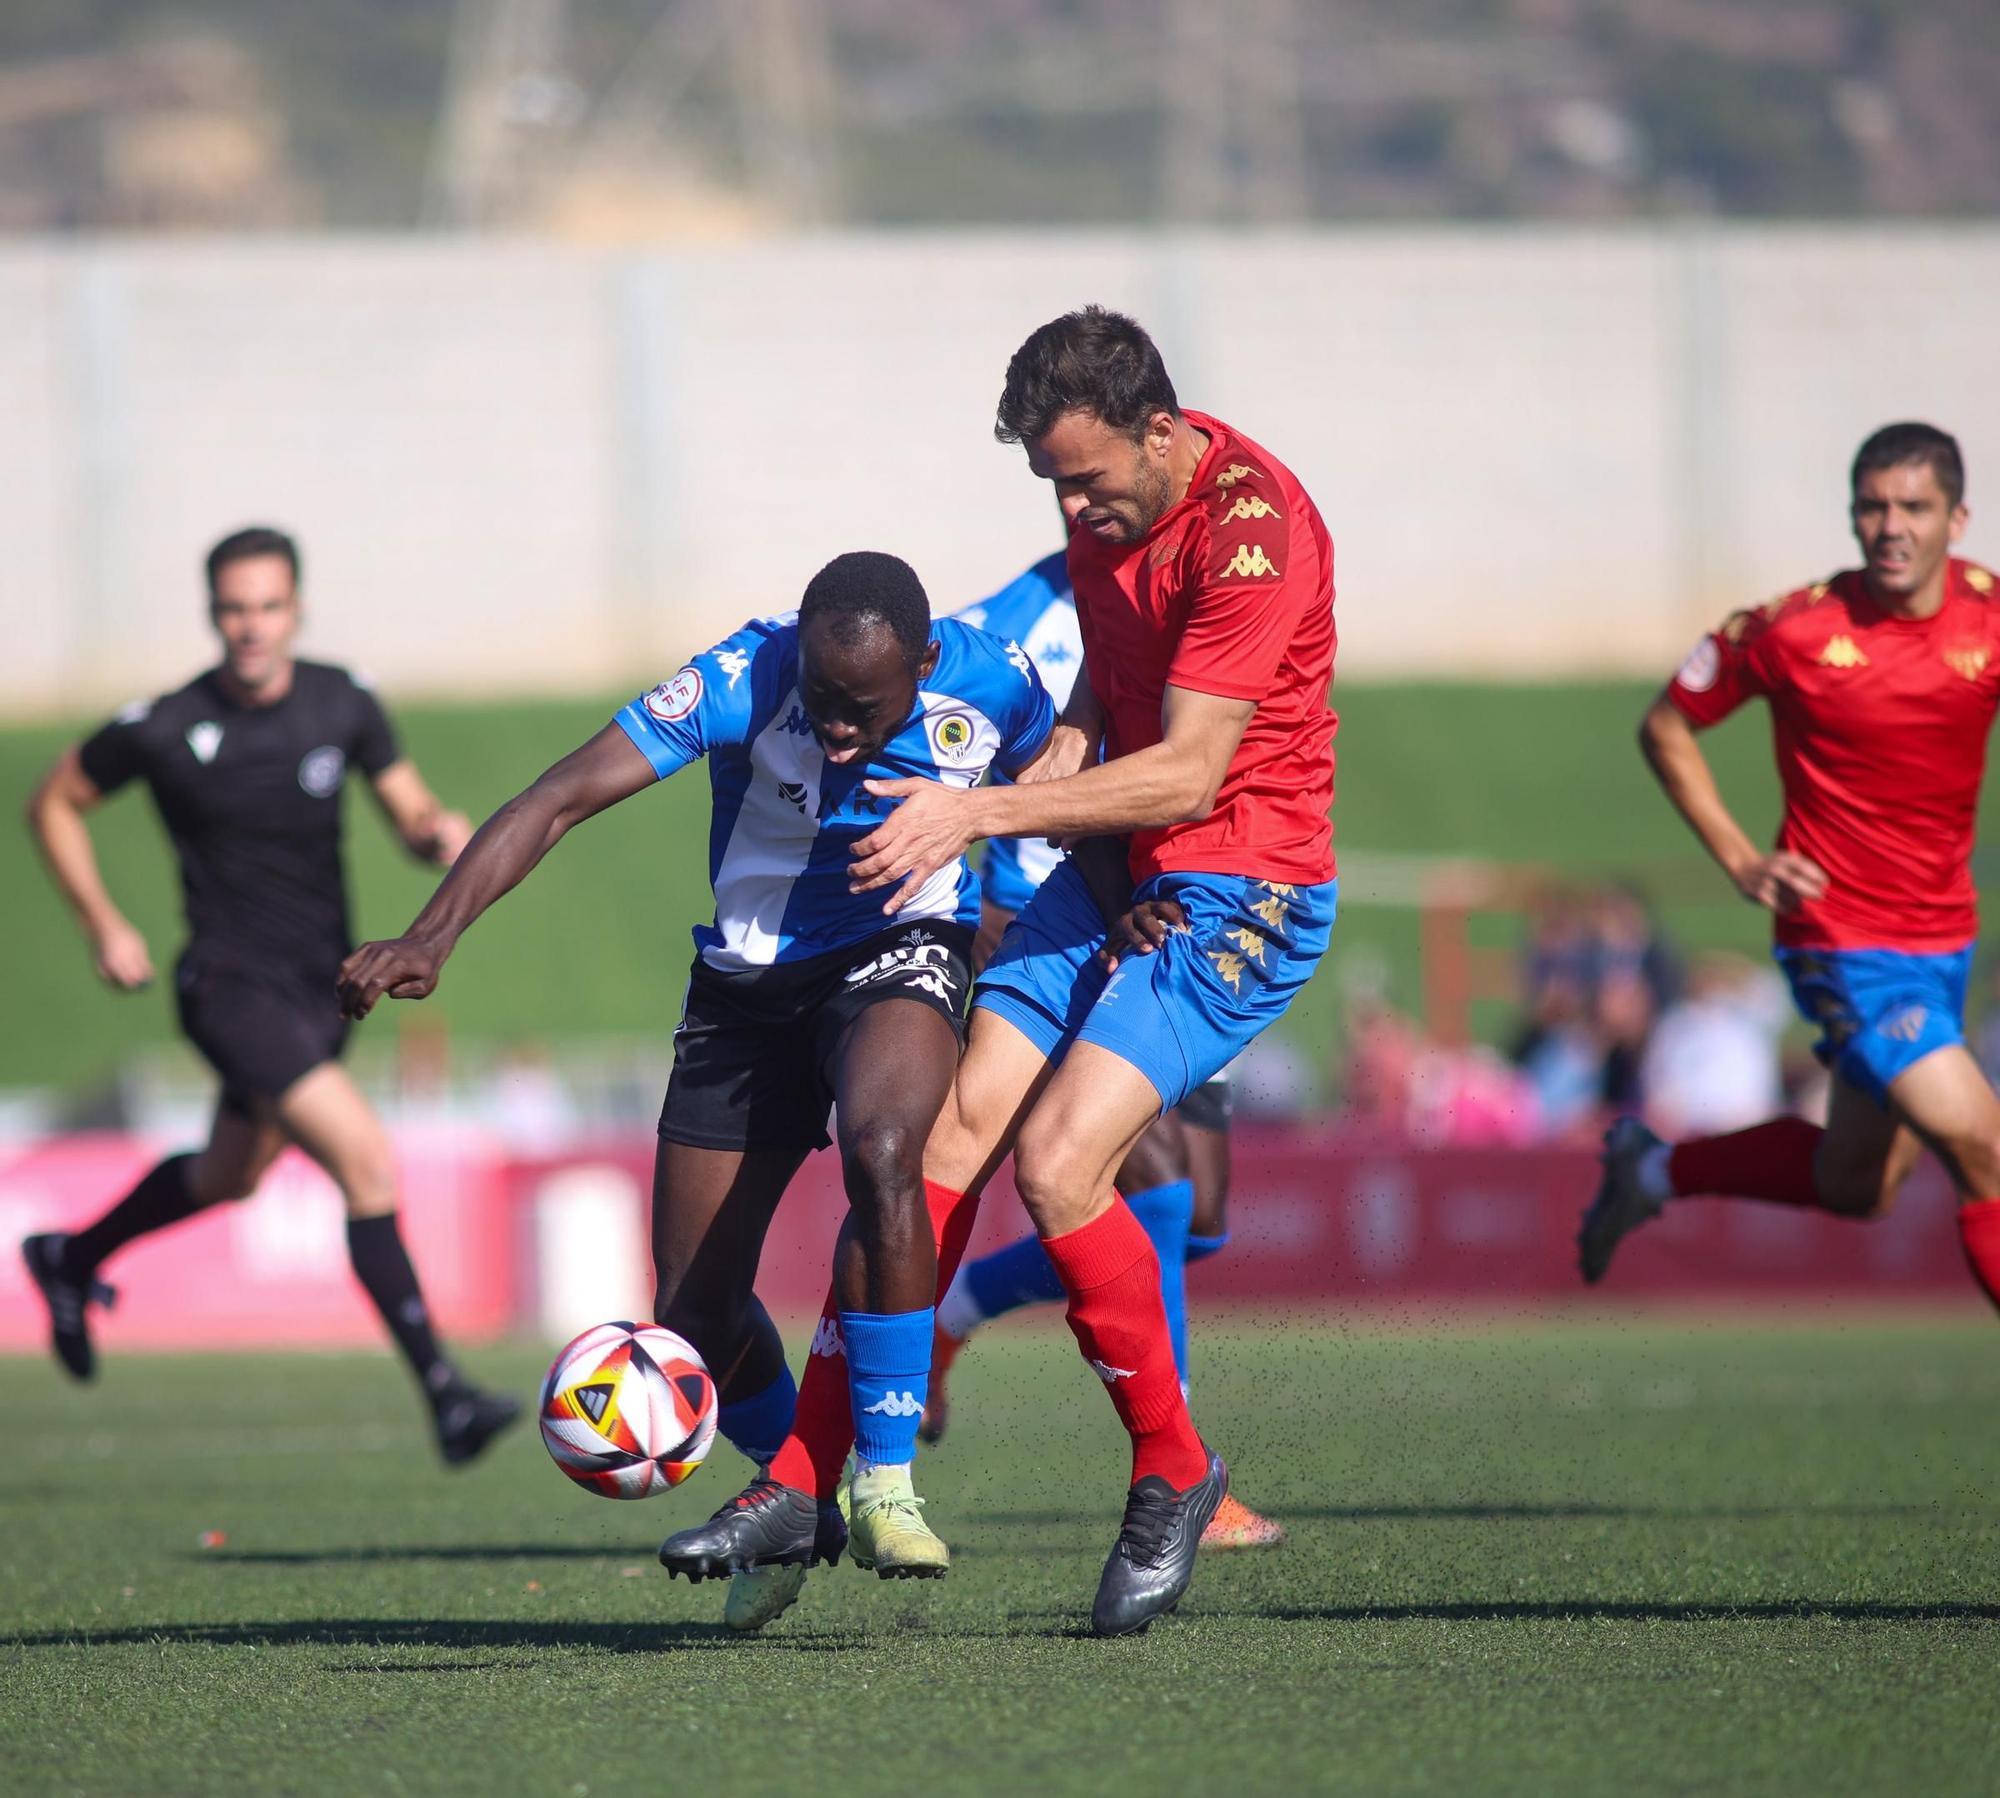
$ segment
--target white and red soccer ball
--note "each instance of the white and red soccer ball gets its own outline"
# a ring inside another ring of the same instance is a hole
[[[717,1429],[718,1399],[713,1379],[698,1353],[678,1334],[656,1326],[613,1321],[584,1331],[558,1353],[544,1383],[538,1409],[543,1442],[560,1469],[577,1484],[606,1498],[644,1498],[676,1486],[696,1470],[711,1447]]]

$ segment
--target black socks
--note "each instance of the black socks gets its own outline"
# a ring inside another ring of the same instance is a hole
[[[181,1153],[160,1162],[121,1200],[93,1224],[69,1236],[64,1251],[64,1272],[79,1280],[88,1278],[112,1253],[138,1237],[180,1221],[202,1208],[190,1191],[187,1177],[195,1156]]]
[[[352,1267],[434,1406],[459,1387],[458,1375],[443,1355],[432,1332],[428,1311],[414,1270],[401,1237],[396,1213],[347,1220],[347,1236]]]

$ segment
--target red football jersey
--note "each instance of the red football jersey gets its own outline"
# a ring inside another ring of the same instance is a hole
[[[1331,826],[1336,716],[1327,703],[1335,655],[1331,539],[1313,503],[1288,470],[1265,450],[1212,417],[1188,410],[1183,416],[1210,439],[1187,492],[1136,545],[1106,543],[1085,528],[1072,532],[1067,549],[1090,683],[1107,716],[1107,756],[1127,754],[1160,742],[1166,685],[1258,702],[1207,819],[1134,834],[1130,861],[1135,881],[1172,869],[1232,874],[1312,885],[1334,878]]]
[[[1993,575],[1979,565],[1952,559],[1941,611],[1924,620],[1900,619],[1876,606],[1858,569],[1734,617],[1698,644],[1667,689],[1671,701],[1696,727],[1710,726],[1756,695],[1770,701],[1785,808],[1777,846],[1808,857],[1825,871],[1829,885],[1822,899],[1777,917],[1776,940],[1789,947],[1871,948],[1930,954],[1957,951],[1977,935],[1976,898],[1969,867],[1988,734],[2000,696],[2000,627]]]

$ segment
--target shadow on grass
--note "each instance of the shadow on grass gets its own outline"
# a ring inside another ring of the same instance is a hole
[[[1274,1622],[1440,1622],[1621,1620],[1707,1623],[1718,1622],[1819,1620],[1911,1623],[2000,1621],[2000,1604],[1947,1601],[1924,1603],[1807,1600],[1682,1603],[1638,1601],[1551,1600],[1539,1601],[1448,1602],[1375,1606],[1281,1606],[1242,1612],[1212,1611],[1211,1615],[1246,1621],[1261,1619]]]
[[[232,1550],[188,1550],[178,1557],[185,1560],[240,1565],[292,1566],[349,1565],[435,1561],[463,1562],[519,1560],[599,1560],[654,1563],[658,1542],[650,1541],[642,1545],[584,1545],[572,1543],[449,1544],[386,1545],[312,1549]]]
[[[428,1648],[456,1651],[581,1648],[618,1653],[646,1654],[741,1647],[751,1640],[717,1622],[537,1622],[520,1620],[331,1618],[206,1624],[165,1624],[104,1630],[44,1631],[0,1637],[0,1643],[19,1648],[173,1645],[268,1648],[301,1646],[374,1647],[401,1651]],[[775,1637],[759,1646],[803,1653],[833,1652],[858,1645],[862,1637],[846,1634]],[[421,1660],[401,1664],[407,1671],[454,1671],[464,1662]],[[373,1671],[367,1662],[343,1670]]]
[[[1991,1506],[1915,1504],[1834,1504],[1686,1506],[1575,1502],[1542,1504],[1273,1504],[1269,1513],[1278,1520],[1385,1521],[1546,1521],[1716,1519],[1749,1521],[1829,1517],[1898,1517],[1989,1513]],[[1077,1513],[1048,1510],[994,1510],[979,1508],[972,1512],[980,1522],[1006,1527],[1072,1524],[1090,1527],[1090,1519]]]

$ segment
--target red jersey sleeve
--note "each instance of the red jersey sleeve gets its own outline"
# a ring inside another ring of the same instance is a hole
[[[1228,698],[1261,699],[1269,693],[1286,650],[1296,632],[1298,582],[1288,580],[1291,551],[1289,525],[1278,509],[1253,491],[1238,491],[1218,506],[1193,545],[1192,604],[1166,677],[1171,685]]]
[[[1770,687],[1759,649],[1767,625],[1763,613],[1740,610],[1695,645],[1666,688],[1667,697],[1696,728],[1717,724],[1751,698],[1768,695]]]

